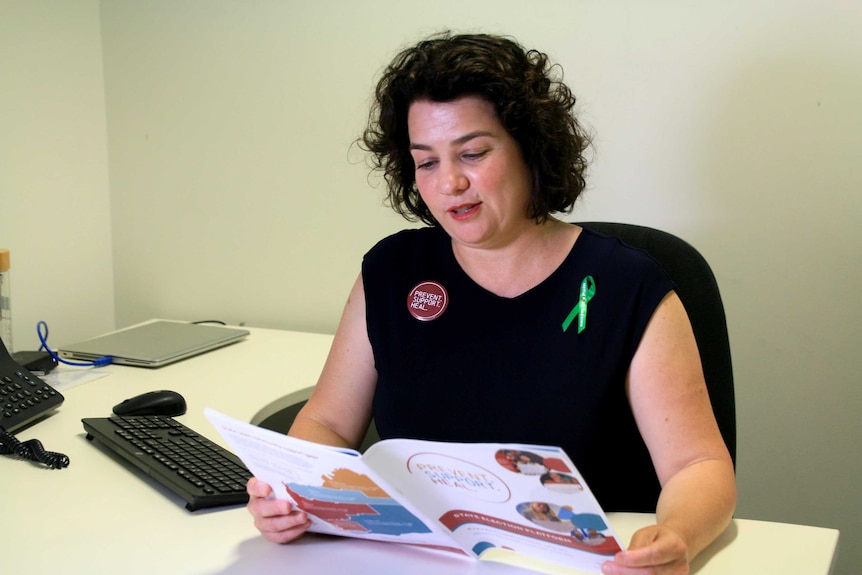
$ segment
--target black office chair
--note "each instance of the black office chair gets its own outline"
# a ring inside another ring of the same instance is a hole
[[[736,427],[734,386],[729,341],[724,310],[717,283],[709,265],[697,250],[680,238],[659,230],[635,225],[603,222],[586,222],[579,225],[604,234],[618,237],[631,246],[645,250],[657,259],[677,285],[677,292],[689,315],[700,354],[710,399],[722,435],[735,464],[736,458]],[[266,418],[259,426],[286,433],[305,401],[301,401]],[[360,448],[362,452],[371,444],[379,439],[373,422]]]
[[[618,237],[630,246],[645,250],[657,260],[677,285],[677,292],[689,316],[699,350],[709,396],[720,431],[735,464],[736,460],[736,429],[735,396],[730,347],[725,312],[716,279],[708,263],[696,249],[682,239],[661,230],[630,224],[603,222],[583,222],[579,225],[603,234]]]

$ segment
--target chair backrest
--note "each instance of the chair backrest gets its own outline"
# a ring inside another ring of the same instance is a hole
[[[669,233],[652,228],[629,224],[605,222],[584,222],[579,225],[603,234],[617,237],[630,246],[643,249],[659,262],[677,286],[677,292],[689,316],[699,351],[711,403],[721,433],[735,464],[736,458],[736,424],[734,384],[729,340],[724,309],[717,282],[711,268],[701,254],[692,246],[683,240]]]

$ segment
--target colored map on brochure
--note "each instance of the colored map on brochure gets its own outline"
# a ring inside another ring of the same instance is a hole
[[[334,470],[328,475],[321,475],[322,484],[318,486],[306,485],[295,482],[282,484],[291,501],[311,515],[343,531],[351,531],[362,534],[381,534],[400,536],[411,533],[430,533],[430,529],[419,519],[393,499],[369,478],[349,469],[339,468]]]
[[[208,409],[204,413],[233,450],[256,477],[272,486],[276,497],[286,499],[307,512],[312,521],[311,531],[342,536],[449,548],[477,558],[508,562],[506,557],[535,558],[538,562],[599,573],[601,564],[622,548],[602,509],[568,456],[558,447],[512,444],[465,444],[393,439],[377,442],[362,455],[354,451],[315,444],[245,423]]]

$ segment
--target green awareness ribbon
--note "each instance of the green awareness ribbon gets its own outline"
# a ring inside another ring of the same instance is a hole
[[[586,276],[581,283],[580,290],[580,295],[578,303],[574,306],[562,324],[562,329],[565,333],[576,317],[578,317],[578,331],[579,335],[586,328],[587,308],[587,304],[594,296],[596,292],[596,287],[595,282],[592,276]]]

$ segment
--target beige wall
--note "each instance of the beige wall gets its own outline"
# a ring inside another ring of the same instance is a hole
[[[844,531],[839,575],[854,573],[862,555],[851,542],[862,536],[859,481],[862,396],[858,392],[862,270],[855,258],[862,247],[862,112],[862,38],[858,33],[862,7],[853,0],[668,1],[410,1],[118,0],[67,2],[2,2],[19,16],[13,25],[0,17],[0,42],[11,32],[31,60],[12,76],[43,98],[34,104],[36,145],[22,149],[5,133],[0,141],[23,166],[50,157],[48,166],[3,181],[0,244],[36,242],[32,258],[40,263],[77,241],[91,257],[74,261],[77,289],[68,289],[54,270],[37,269],[53,279],[15,318],[53,315],[57,342],[104,331],[113,293],[117,327],[158,316],[332,332],[363,253],[382,236],[405,225],[381,206],[381,190],[370,186],[361,154],[350,144],[362,129],[369,92],[381,67],[398,47],[440,27],[508,33],[553,55],[579,97],[581,116],[597,135],[590,191],[572,218],[629,221],[674,231],[698,246],[713,265],[723,291],[729,319],[738,394],[740,516],[839,527]],[[79,196],[90,198],[88,217],[58,217],[35,233],[5,215],[8,200],[20,211],[48,204],[55,211],[81,210]],[[27,133],[32,123],[9,111],[34,100],[0,90],[0,119]],[[63,33],[34,38],[20,27],[60,21]],[[87,297],[101,301],[91,319],[68,316]],[[22,189],[42,183],[48,173],[54,185],[41,186],[46,202],[22,196]],[[54,48],[50,67],[34,54],[43,43]],[[18,58],[0,49],[0,65],[17,66]],[[53,96],[78,93],[75,108]],[[58,150],[45,125],[63,132]]]
[[[10,248],[14,349],[37,349],[36,322],[46,320],[50,329],[49,343],[63,342],[110,329],[115,325],[106,121],[99,6],[97,1],[36,0],[0,0],[0,247]]]

